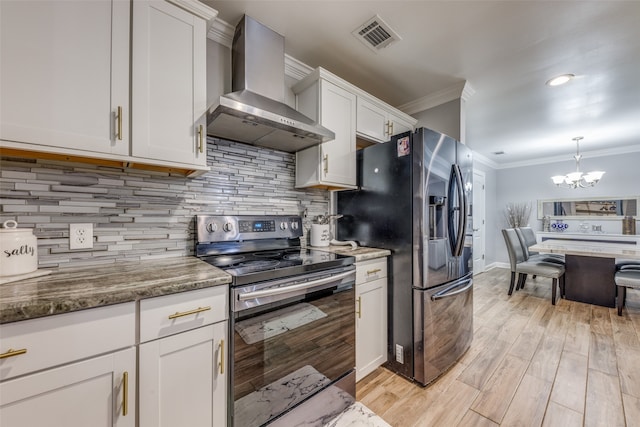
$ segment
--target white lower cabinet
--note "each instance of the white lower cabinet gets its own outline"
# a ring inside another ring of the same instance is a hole
[[[228,290],[225,285],[130,302],[0,325],[0,427],[52,426],[57,427],[223,427],[227,424],[228,312]]]
[[[135,302],[0,325],[0,378],[0,427],[60,426],[65,427],[107,426],[130,427],[136,426],[136,376],[135,319]]]
[[[227,382],[227,365],[228,291],[225,285],[141,300],[140,306],[139,383],[139,427],[226,427],[227,417],[226,404]]]
[[[128,349],[18,378],[0,383],[0,426],[7,427],[57,426],[64,427],[135,427],[136,356],[134,347]]]
[[[387,361],[387,257],[356,263],[356,373],[356,381],[360,380]]]
[[[226,367],[227,320],[193,330],[139,345],[139,389],[140,427],[201,426],[226,426]]]

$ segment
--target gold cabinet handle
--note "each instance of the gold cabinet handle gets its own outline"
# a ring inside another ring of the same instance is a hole
[[[220,374],[224,374],[224,359],[225,361],[224,352],[224,340],[221,340],[219,344],[220,358],[220,360],[218,364],[220,370]]]
[[[372,269],[374,270],[369,270],[366,272],[368,276],[369,275],[375,274],[381,271],[381,269]]]
[[[359,296],[357,300],[358,308],[356,314],[357,314],[359,319],[361,318],[361,307],[362,303],[361,300],[361,296]]]
[[[326,174],[328,173],[329,165],[329,159],[328,154],[326,154],[323,156],[324,168],[324,173]]]
[[[171,320],[177,318],[191,315],[206,311],[211,310],[211,306],[207,306],[205,307],[199,307],[196,309],[191,310],[183,312],[177,312],[173,314],[168,316],[168,319]]]
[[[200,153],[204,153],[204,133],[203,126],[201,123],[198,128],[199,144],[199,149]]]
[[[123,374],[123,392],[122,411],[122,415],[125,416],[128,414],[128,373],[126,370]]]
[[[27,349],[26,348],[24,349],[20,349],[16,350],[10,349],[7,352],[0,354],[0,359],[2,359],[20,355],[27,353]]]
[[[394,129],[394,125],[393,121],[389,121],[390,125],[390,131],[389,136],[391,136],[394,134],[393,127]]]
[[[122,106],[118,106],[117,108],[116,117],[116,137],[118,140],[122,140]]]

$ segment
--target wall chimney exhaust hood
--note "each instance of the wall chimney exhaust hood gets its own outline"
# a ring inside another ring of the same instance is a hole
[[[207,113],[207,135],[288,152],[295,152],[335,138],[335,134],[294,109],[285,104],[284,63],[284,37],[245,14],[236,28],[232,46],[232,92],[221,96],[218,104],[213,106]]]

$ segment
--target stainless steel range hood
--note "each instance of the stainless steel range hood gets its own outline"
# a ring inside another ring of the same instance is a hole
[[[232,92],[220,97],[218,104],[209,109],[207,116],[207,134],[216,137],[290,152],[294,152],[335,138],[335,134],[294,109],[285,104],[284,63],[284,37],[246,15],[236,27],[232,48]]]

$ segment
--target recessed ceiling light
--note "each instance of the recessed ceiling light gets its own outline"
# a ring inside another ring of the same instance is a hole
[[[546,82],[546,85],[551,86],[558,86],[566,83],[575,77],[575,75],[573,74],[565,74],[554,77]]]

